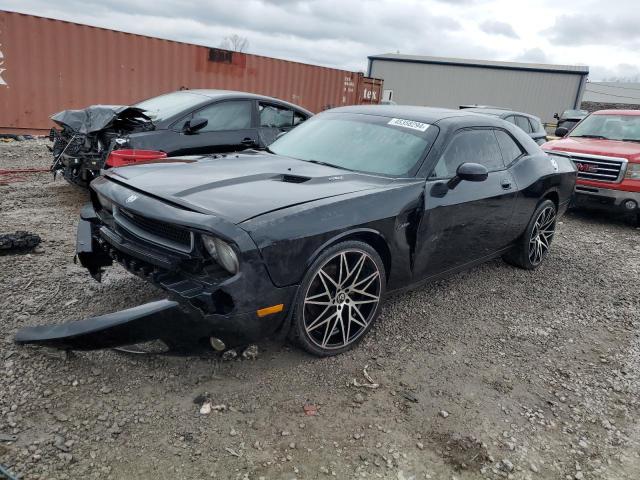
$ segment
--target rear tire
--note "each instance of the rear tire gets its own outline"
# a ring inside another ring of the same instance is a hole
[[[508,263],[523,269],[532,270],[538,268],[542,263],[548,254],[555,231],[557,215],[557,210],[555,205],[552,201],[547,199],[541,202],[534,212],[528,225],[523,234],[517,241],[513,249],[502,257]]]
[[[367,244],[359,241],[344,241],[325,250],[307,271],[296,296],[290,336],[295,342],[308,352],[316,356],[325,357],[340,354],[356,346],[371,328],[378,316],[385,291],[386,278],[384,265],[377,251]]]

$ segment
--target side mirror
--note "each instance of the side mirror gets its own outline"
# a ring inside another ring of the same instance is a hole
[[[567,135],[569,133],[569,129],[565,127],[557,127],[555,131],[555,136],[559,137],[563,137]]]
[[[556,113],[554,113],[553,118],[555,119],[559,119],[559,115],[556,111]]]
[[[205,127],[208,123],[208,119],[201,117],[194,117],[194,118],[186,122],[183,128],[184,133],[192,134],[200,130]]]
[[[459,165],[456,171],[456,175],[447,183],[448,188],[451,190],[455,188],[461,181],[480,182],[485,181],[488,177],[488,171],[486,167],[480,164],[467,162]]]
[[[480,182],[485,181],[488,177],[488,169],[484,166],[480,164],[467,162],[459,165],[456,171],[456,175],[447,182],[438,182],[433,185],[430,192],[431,196],[440,198],[445,196],[448,191],[456,188],[459,183],[464,180],[474,182]]]

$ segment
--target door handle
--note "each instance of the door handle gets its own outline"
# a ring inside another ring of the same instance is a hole
[[[511,189],[511,185],[512,185],[511,181],[507,179],[502,179],[501,184],[502,188],[506,190]]]

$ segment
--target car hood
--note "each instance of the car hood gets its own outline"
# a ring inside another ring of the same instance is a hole
[[[159,163],[135,165],[108,170],[106,176],[142,192],[194,210],[219,216],[237,224],[260,215],[293,206],[322,199],[385,186],[393,181],[389,178],[363,174],[266,153],[251,152],[215,157],[181,157],[171,158]]]
[[[142,109],[135,107],[111,105],[94,105],[84,109],[78,110],[64,110],[53,115],[50,118],[60,126],[67,127],[76,132],[82,134],[92,133],[109,127],[114,121],[119,119],[138,118],[143,121],[150,121],[149,117],[143,113]]]
[[[569,153],[578,153],[626,158],[632,161],[640,161],[640,143],[587,138],[567,137],[562,139],[551,141],[544,144],[540,147],[544,150],[562,151]]]

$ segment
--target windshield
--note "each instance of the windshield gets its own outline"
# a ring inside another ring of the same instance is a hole
[[[570,134],[570,137],[579,137],[598,138],[612,140],[635,141],[640,143],[640,115],[592,115],[581,121]]]
[[[203,103],[207,98],[201,95],[188,92],[189,91],[178,91],[149,99],[138,103],[132,106],[143,109],[150,118],[155,121],[163,121],[185,110]]]
[[[437,127],[423,123],[403,119],[369,115],[342,113],[327,113],[317,115],[280,138],[269,147],[271,152],[302,160],[323,163],[340,168],[378,174],[397,176],[412,175],[420,167],[419,162],[437,134]]]
[[[584,110],[566,110],[562,113],[561,117],[564,118],[582,118],[588,115],[588,111]]]

